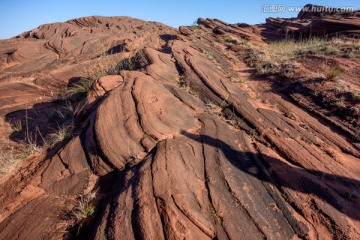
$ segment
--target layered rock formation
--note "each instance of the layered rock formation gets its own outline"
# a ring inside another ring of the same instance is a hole
[[[199,26],[174,29],[161,24],[124,17],[87,17],[62,23],[48,24],[9,40],[1,40],[1,103],[0,114],[7,122],[16,117],[25,119],[38,135],[48,135],[47,125],[55,120],[44,113],[64,107],[64,101],[50,102],[54,92],[69,85],[69,80],[82,77],[82,68],[104,62],[113,57],[135,61],[131,66],[121,67],[117,76],[106,76],[96,80],[91,92],[82,100],[73,104],[82,107],[75,114],[75,129],[70,138],[40,151],[23,161],[16,170],[1,179],[0,211],[0,239],[357,239],[360,235],[359,189],[360,185],[360,146],[355,135],[359,129],[336,118],[323,118],[319,110],[309,111],[309,106],[296,103],[301,96],[285,94],[271,79],[257,78],[251,74],[252,69],[245,65],[241,50],[236,43],[248,41],[261,46],[273,38],[282,37],[273,28],[281,28],[285,20],[269,20],[266,25],[227,24],[218,20],[198,19]],[[81,206],[81,197],[90,193],[97,195],[91,203],[95,211],[77,222],[72,213]],[[336,32],[353,31],[360,20],[356,19],[335,20],[344,23]],[[7,125],[2,125],[1,131],[9,134],[11,141],[2,139],[7,144],[12,145],[26,129],[19,133],[11,133]],[[228,35],[238,41],[230,46],[215,40]],[[308,25],[293,22],[293,27],[299,31]],[[359,69],[359,58],[354,58],[351,63]],[[230,75],[236,71],[243,84]],[[359,80],[351,80],[358,86]]]

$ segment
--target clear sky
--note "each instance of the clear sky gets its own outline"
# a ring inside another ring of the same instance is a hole
[[[248,1],[232,0],[141,0],[134,1],[130,0],[52,0],[0,0],[0,39],[8,38],[37,27],[42,24],[56,22],[62,22],[71,19],[86,16],[98,15],[103,16],[128,16],[148,20],[161,22],[174,27],[178,27],[182,25],[191,25],[198,17],[209,18],[217,18],[229,23],[234,23],[243,22],[253,24],[264,22],[266,17],[295,17],[298,12],[287,10],[292,6],[301,6],[310,3],[335,7],[346,6],[353,6],[356,10],[360,8],[360,0],[301,0],[297,1],[273,0],[252,0]],[[286,8],[285,12],[270,13],[262,11],[263,7],[271,4],[285,4]]]

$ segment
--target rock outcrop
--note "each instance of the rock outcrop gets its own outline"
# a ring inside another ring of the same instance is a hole
[[[321,20],[288,24],[283,20],[269,19],[266,25],[227,24],[219,20],[199,19],[197,27],[182,27],[178,30],[159,23],[147,22],[126,17],[87,17],[54,24],[47,24],[11,39],[1,41],[0,48],[1,59],[0,86],[1,117],[7,120],[22,116],[37,135],[45,137],[56,114],[48,114],[67,105],[62,99],[50,103],[54,92],[74,86],[84,73],[79,69],[104,64],[114,57],[121,63],[113,67],[119,70],[116,76],[105,76],[96,79],[90,93],[82,101],[69,103],[79,107],[74,114],[74,132],[69,138],[31,156],[1,180],[0,211],[0,239],[358,239],[360,235],[360,168],[360,145],[354,133],[359,133],[359,129],[345,120],[321,117],[316,109],[311,113],[305,101],[297,102],[300,97],[273,85],[273,80],[255,78],[242,59],[241,41],[261,46],[273,38],[280,38],[281,34],[271,29],[292,28],[294,32],[305,31],[309,24],[317,25],[319,33],[324,26],[331,33],[358,31],[359,19]],[[14,141],[29,128],[16,133],[10,133],[10,139]],[[80,207],[86,214],[80,219],[73,216]],[[96,195],[91,202],[82,202],[89,193]],[[235,71],[246,84],[242,84],[230,74]],[[359,57],[350,63],[359,68]],[[2,125],[2,133],[8,133],[6,126]],[[85,211],[89,203],[94,211]]]

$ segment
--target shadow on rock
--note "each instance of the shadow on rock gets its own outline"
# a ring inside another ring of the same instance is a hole
[[[356,211],[360,198],[357,192],[360,186],[360,182],[346,177],[308,169],[294,167],[280,160],[261,153],[241,152],[234,149],[223,141],[204,135],[197,135],[189,133],[183,131],[182,134],[191,139],[201,142],[202,144],[211,146],[215,148],[221,149],[225,157],[235,166],[247,174],[252,176],[262,181],[268,182],[280,189],[285,188],[310,195],[314,195],[321,199],[339,211],[356,220],[360,220],[360,212]],[[254,172],[254,167],[259,170]]]

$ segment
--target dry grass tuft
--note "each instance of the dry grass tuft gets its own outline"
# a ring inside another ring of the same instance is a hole
[[[206,108],[212,113],[216,115],[222,115],[222,108],[214,103],[210,101],[207,101],[206,104]]]
[[[10,125],[12,130],[16,132],[20,132],[23,128],[22,122],[21,119],[14,119],[10,121]]]
[[[60,142],[62,142],[72,137],[73,136],[74,124],[75,123],[69,123],[71,124],[59,126],[56,130],[48,135],[47,142],[50,146],[53,146]]]
[[[80,224],[86,219],[94,216],[96,209],[96,205],[95,203],[97,191],[94,191],[84,195],[79,195],[77,199],[77,206],[76,206],[71,210],[69,214],[76,223]]]
[[[77,98],[81,98],[87,96],[88,93],[92,90],[95,80],[91,78],[81,78],[78,82],[74,84],[61,96],[61,100],[67,100]]]
[[[326,80],[329,81],[334,81],[339,78],[342,73],[341,69],[338,67],[333,67],[333,69],[332,67],[326,77]]]
[[[0,147],[0,177],[4,175],[5,175],[13,170],[19,162],[20,160],[25,159],[34,153],[39,150],[39,148],[34,141],[31,140],[31,142],[24,142],[24,144],[21,148],[17,149],[13,147]]]
[[[139,62],[143,55],[143,51],[139,50],[133,57],[123,58],[123,55],[109,55],[104,56],[84,65],[82,72],[83,77],[77,82],[70,86],[66,92],[60,96],[60,100],[67,100],[76,98],[80,98],[86,97],[89,92],[92,91],[95,81],[104,76],[111,75],[118,75],[123,70],[135,70],[139,68]]]
[[[297,59],[309,55],[337,55],[341,57],[360,56],[360,41],[339,38],[325,39],[316,37],[303,40],[288,39],[270,43],[267,45],[260,46],[248,45],[248,57],[247,62],[250,66],[255,68],[257,74],[262,75],[275,75],[289,77],[294,71],[294,65],[292,62]]]
[[[17,159],[14,155],[14,149],[12,148],[1,148],[0,151],[0,177],[6,174],[12,170],[16,165],[17,161]]]

